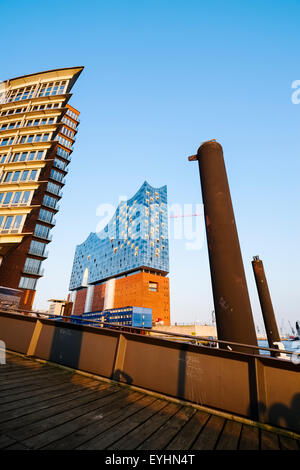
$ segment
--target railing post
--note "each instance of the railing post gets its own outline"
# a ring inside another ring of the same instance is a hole
[[[117,349],[114,364],[112,376],[112,379],[115,380],[120,381],[121,377],[121,376],[125,376],[123,370],[125,358],[127,343],[127,341],[124,335],[120,333],[118,341]]]
[[[259,357],[252,356],[254,357],[249,357],[249,376],[250,396],[251,402],[249,408],[250,419],[263,423],[267,422],[267,415],[266,394],[265,383],[264,366],[262,362]]]
[[[42,328],[42,322],[39,320],[37,320],[36,323],[27,352],[27,356],[34,356],[36,348],[40,335]]]

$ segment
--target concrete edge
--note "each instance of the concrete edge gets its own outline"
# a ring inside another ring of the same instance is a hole
[[[109,383],[113,385],[117,385],[135,391],[161,399],[184,406],[188,406],[207,413],[221,417],[225,419],[248,425],[254,427],[277,434],[281,435],[285,437],[300,441],[300,434],[264,423],[260,423],[246,418],[221,411],[216,409],[210,408],[163,394],[150,390],[144,389],[140,387],[113,380],[105,377],[76,369],[57,363],[52,362],[32,356],[28,356],[24,354],[9,350],[6,350],[6,353],[19,356],[26,360],[32,360],[44,364],[55,367],[96,380]]]

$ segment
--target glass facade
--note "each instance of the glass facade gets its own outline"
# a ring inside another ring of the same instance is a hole
[[[154,188],[145,181],[138,192],[130,199],[120,203],[112,219],[100,233],[91,233],[85,242],[76,247],[69,289],[72,290],[77,289],[85,285],[84,273],[88,272],[87,284],[99,282],[108,278],[116,276],[126,272],[144,268],[168,274],[169,270],[168,216],[167,209],[167,187]]]

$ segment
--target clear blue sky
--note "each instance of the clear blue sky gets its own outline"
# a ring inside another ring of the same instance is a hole
[[[168,185],[169,204],[202,203],[197,163],[188,163],[187,156],[195,153],[202,141],[215,138],[223,147],[255,322],[263,325],[251,265],[252,256],[258,254],[263,259],[275,310],[279,325],[300,319],[299,270],[300,266],[299,243],[300,105],[292,104],[292,81],[300,79],[299,56],[300,1],[202,1],[198,0],[106,1],[9,1],[1,0],[1,80],[46,69],[84,65],[85,69],[74,88],[70,103],[81,111],[81,123],[53,236],[48,260],[44,263],[45,277],[39,281],[35,308],[47,308],[47,299],[64,297],[67,293],[75,246],[83,241],[99,222],[95,209],[102,203],[117,204],[119,195],[132,196],[145,179],[154,186]],[[199,251],[187,251],[184,240],[171,241],[170,258],[171,317],[173,322],[210,321],[213,307],[206,243]]]

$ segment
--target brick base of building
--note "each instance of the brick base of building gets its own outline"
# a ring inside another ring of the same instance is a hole
[[[163,321],[164,325],[170,325],[170,306],[169,283],[169,278],[153,273],[143,271],[115,279],[113,296],[110,291],[110,304],[106,304],[106,308],[118,308],[132,306],[147,308],[151,308],[153,321]],[[104,309],[106,294],[108,295],[108,281],[94,286],[93,298],[91,304],[91,311],[100,311]],[[73,310],[73,315],[79,315],[85,312],[85,304],[87,292],[87,288],[77,289]]]

